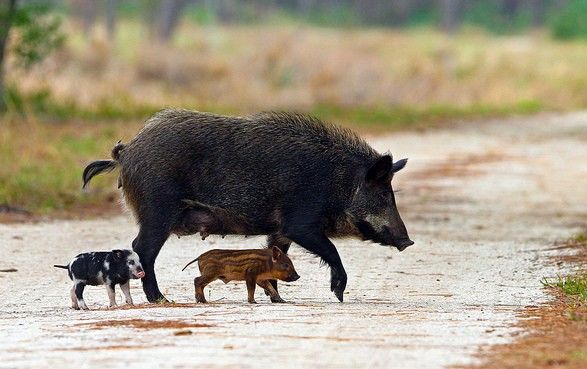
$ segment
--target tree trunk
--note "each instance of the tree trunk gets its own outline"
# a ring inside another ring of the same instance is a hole
[[[459,0],[442,0],[441,3],[442,25],[442,29],[449,34],[453,34],[456,30],[458,26],[459,10]]]
[[[106,26],[108,39],[111,44],[115,41],[116,32],[117,18],[116,9],[118,4],[118,0],[107,0],[106,5]]]
[[[535,28],[543,27],[546,16],[546,3],[542,0],[536,1],[529,1],[528,3],[531,8],[532,20],[532,26]]]
[[[171,38],[176,27],[179,22],[183,8],[188,4],[188,0],[168,0],[162,2],[159,11],[159,15],[157,25],[157,37],[160,42],[168,42]]]
[[[9,33],[12,26],[17,4],[17,0],[1,0],[0,19],[0,111],[5,111],[6,109],[5,75],[4,67]]]
[[[97,6],[100,2],[93,0],[72,0],[71,5],[73,13],[82,23],[83,31],[86,38],[90,37],[92,29],[96,19]]]

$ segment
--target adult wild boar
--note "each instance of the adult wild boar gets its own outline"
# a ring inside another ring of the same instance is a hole
[[[127,144],[119,144],[114,147],[111,160],[101,160],[90,163],[83,172],[84,186],[97,174],[121,167],[119,179],[127,205],[133,212],[141,229],[133,242],[133,248],[140,257],[145,273],[143,288],[148,300],[153,302],[164,298],[159,289],[154,269],[155,259],[170,234],[177,233],[268,235],[268,246],[277,245],[286,253],[292,241],[321,258],[331,269],[331,289],[341,302],[348,278],[339,255],[329,237],[353,236],[385,245],[392,245],[401,251],[413,244],[397,209],[391,183],[394,174],[405,166],[407,158],[393,163],[391,155],[380,155],[362,139],[349,130],[323,123],[315,118],[289,113],[266,113],[245,117],[231,117],[191,111],[170,109],[161,111],[150,118],[138,135]],[[186,200],[198,205],[186,207]]]

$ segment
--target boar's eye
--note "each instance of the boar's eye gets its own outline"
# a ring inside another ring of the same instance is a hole
[[[132,260],[129,260],[128,264],[130,265],[134,265],[136,263]]]

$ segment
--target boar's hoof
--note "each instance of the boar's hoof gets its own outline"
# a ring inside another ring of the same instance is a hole
[[[333,278],[331,282],[331,290],[335,295],[340,302],[343,302],[343,295],[346,285],[346,278],[343,279]]]
[[[286,303],[285,299],[284,301],[280,296],[274,296],[276,297],[271,297],[270,299],[272,303]]]

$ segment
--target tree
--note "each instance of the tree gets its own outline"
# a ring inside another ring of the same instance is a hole
[[[168,42],[171,38],[175,29],[179,22],[183,8],[189,3],[189,0],[168,0],[166,1],[162,1],[159,8],[159,16],[157,20],[157,37],[160,42]]]
[[[447,33],[451,34],[455,32],[458,26],[459,18],[459,10],[461,5],[459,0],[442,0],[441,3],[442,25],[442,29]]]
[[[118,0],[106,0],[106,27],[108,38],[111,43],[115,40],[116,30],[117,18],[116,9],[118,5]]]
[[[7,51],[8,36],[14,22],[16,10],[16,0],[2,0],[0,12],[0,98],[0,111],[4,111],[6,108],[6,104],[4,96],[5,95],[4,74],[4,67],[6,51]]]
[[[0,111],[4,111],[6,107],[6,94],[5,81],[6,57],[10,45],[16,58],[16,66],[26,69],[41,61],[63,43],[64,37],[60,32],[60,18],[48,15],[49,3],[32,2],[23,5],[17,0],[0,0]]]

